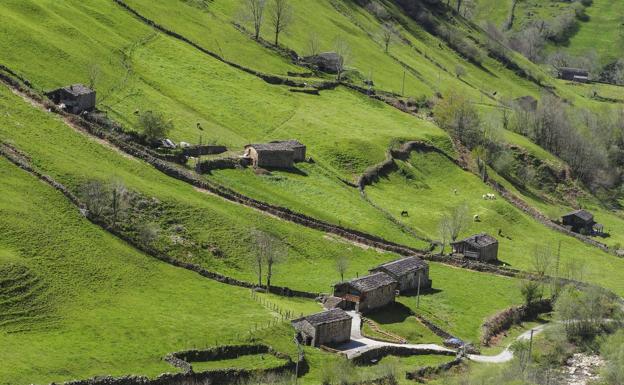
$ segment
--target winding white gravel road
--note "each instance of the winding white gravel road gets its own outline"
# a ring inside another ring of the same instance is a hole
[[[435,344],[400,344],[384,342],[370,339],[361,335],[361,317],[359,313],[352,311],[348,313],[352,318],[351,341],[340,346],[336,349],[344,353],[349,360],[355,358],[368,351],[377,349],[386,346],[392,346],[405,348],[414,350],[415,353],[424,351],[442,354],[456,353],[457,351]],[[466,357],[471,360],[477,362],[498,364],[507,362],[513,359],[513,352],[507,347],[504,351],[497,355],[491,356],[469,354]],[[549,324],[545,324],[532,329],[534,335],[541,333]],[[529,340],[531,335],[531,329],[518,337],[517,340]]]

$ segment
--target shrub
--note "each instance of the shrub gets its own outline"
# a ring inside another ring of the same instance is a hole
[[[162,113],[151,111],[146,111],[139,114],[138,122],[138,126],[144,135],[150,140],[155,140],[164,138],[173,130],[174,126],[172,121],[166,119]]]

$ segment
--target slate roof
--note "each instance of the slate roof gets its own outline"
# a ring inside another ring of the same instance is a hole
[[[397,283],[391,276],[387,274],[382,272],[371,274],[363,277],[354,279],[347,283],[361,292],[366,292]]]
[[[576,210],[565,215],[562,217],[568,217],[573,216],[577,217],[586,222],[592,222],[594,219],[594,215],[589,212],[585,210]]]
[[[85,94],[89,94],[93,92],[94,91],[82,84],[76,84],[61,88],[71,94],[75,96],[83,95]]]
[[[318,326],[324,324],[332,323],[346,320],[350,320],[352,317],[343,310],[338,308],[334,308],[326,311],[306,316],[302,318],[292,321],[293,324],[305,321],[309,323],[314,326]]]
[[[485,233],[481,233],[453,243],[454,244],[462,243],[466,243],[473,247],[478,249],[497,243],[497,239]]]
[[[245,146],[245,148],[252,147],[257,151],[291,151],[295,148],[305,147],[303,144],[296,140],[287,140],[285,141],[275,141],[267,143],[249,144]]]
[[[427,267],[427,263],[424,261],[416,257],[408,257],[401,259],[397,260],[386,263],[379,266],[372,270],[376,270],[382,268],[386,270],[395,276],[400,276],[416,271],[423,269]]]
[[[561,67],[557,69],[560,73],[564,73],[577,75],[582,76],[588,76],[588,71],[584,69],[579,68],[565,67]]]

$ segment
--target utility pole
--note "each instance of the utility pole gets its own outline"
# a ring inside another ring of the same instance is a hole
[[[302,359],[303,351],[299,341],[296,336],[295,334],[294,339],[297,346],[298,354],[298,355],[296,363],[295,374],[295,382],[294,380],[295,385],[297,385],[298,381],[299,365],[299,363]]]

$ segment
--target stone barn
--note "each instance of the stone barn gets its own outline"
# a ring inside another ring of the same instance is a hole
[[[245,147],[245,151],[243,157],[250,159],[251,163],[254,167],[271,168],[282,168],[284,169],[293,168],[295,162],[305,161],[306,147],[301,143],[295,140],[288,141],[276,141],[268,143],[258,144],[250,144]]]
[[[432,282],[429,278],[429,265],[424,261],[416,257],[408,257],[401,259],[383,264],[375,268],[370,270],[371,273],[382,272],[387,274],[398,282],[399,290],[403,292],[417,289],[420,281],[420,289],[426,289],[431,288]]]
[[[322,312],[291,321],[293,326],[297,332],[297,337],[301,344],[315,347],[341,344],[350,340],[352,322],[352,318],[343,309],[333,309]]]
[[[589,81],[589,72],[584,69],[566,67],[562,67],[557,69],[558,73],[558,78],[571,81],[586,83]]]
[[[398,282],[389,275],[383,272],[378,272],[363,277],[344,282],[334,285],[334,296],[345,299],[347,309],[352,309],[361,313],[365,313],[375,309],[383,307],[395,301],[396,291],[398,287]]]
[[[601,233],[603,230],[603,226],[595,222],[593,214],[585,210],[577,210],[562,216],[562,224],[572,231],[578,233],[587,235],[591,235],[598,232]]]
[[[67,111],[75,114],[79,114],[85,111],[91,111],[95,109],[96,103],[96,92],[81,84],[75,84],[52,91],[46,94],[56,105],[64,104]]]
[[[474,235],[465,239],[452,243],[453,252],[457,254],[462,254],[464,257],[480,261],[487,262],[496,261],[498,253],[498,241],[493,237],[487,234],[483,233],[482,234]]]
[[[300,142],[296,140],[287,140],[285,141],[274,141],[269,143],[272,144],[282,145],[293,150],[294,154],[294,162],[304,162],[306,159],[306,146]]]
[[[344,60],[342,56],[335,52],[326,52],[316,55],[310,56],[303,58],[303,63],[315,67],[319,70],[323,72],[334,74],[338,73],[341,69],[343,65]]]

